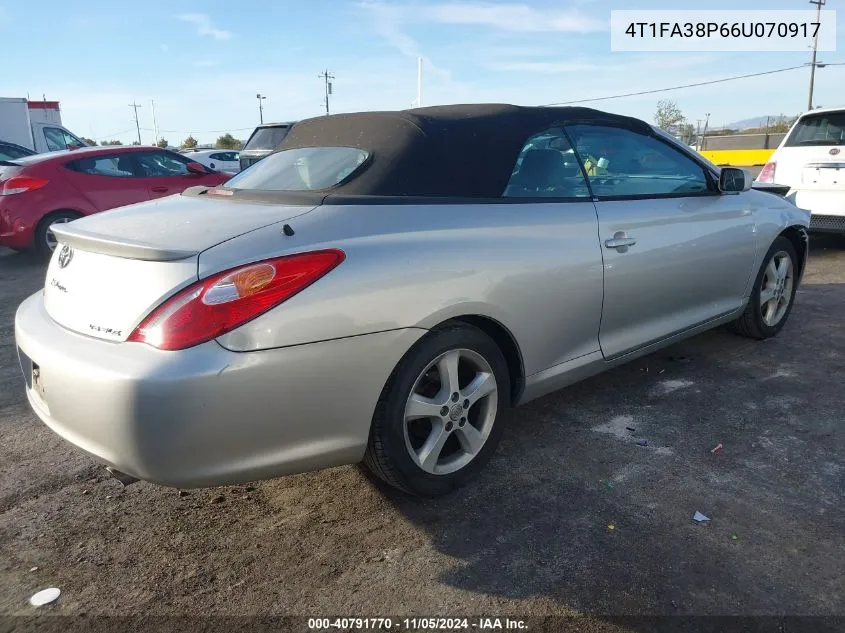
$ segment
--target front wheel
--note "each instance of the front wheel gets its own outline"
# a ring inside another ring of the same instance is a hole
[[[797,286],[798,259],[794,246],[786,237],[778,236],[764,258],[763,263],[755,281],[749,301],[742,316],[731,324],[731,329],[741,335],[762,340],[776,335],[785,324],[791,311]]]
[[[503,411],[509,407],[509,375],[505,360],[497,345],[485,334],[472,326],[454,325],[435,330],[424,337],[402,360],[392,374],[377,405],[364,462],[370,471],[388,483],[409,493],[428,496],[443,495],[461,485],[489,460],[501,436]]]

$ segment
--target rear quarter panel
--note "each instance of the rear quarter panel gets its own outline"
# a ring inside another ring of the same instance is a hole
[[[224,347],[238,351],[258,350],[409,327],[430,328],[455,316],[480,315],[497,321],[511,333],[520,347],[526,375],[597,350],[602,296],[602,263],[595,210],[591,202],[548,204],[521,204],[324,206],[290,222],[296,235],[284,237],[280,226],[267,227],[202,252],[199,262],[200,277],[248,262],[293,252],[323,248],[341,248],[347,253],[346,261],[319,281],[271,311],[218,339]]]

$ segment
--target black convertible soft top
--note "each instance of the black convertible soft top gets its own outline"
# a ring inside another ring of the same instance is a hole
[[[651,126],[640,120],[582,107],[530,107],[499,104],[475,104],[426,107],[401,111],[378,111],[323,116],[301,121],[294,126],[277,151],[307,147],[353,147],[371,152],[371,158],[360,173],[327,191],[331,195],[408,196],[475,198],[496,198],[502,195],[520,152],[528,138],[551,127],[582,122],[599,122],[647,133]]]

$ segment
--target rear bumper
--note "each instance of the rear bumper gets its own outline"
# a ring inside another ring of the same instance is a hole
[[[34,227],[20,218],[14,215],[9,211],[4,209],[0,209],[0,246],[21,249],[30,248],[33,244],[33,240]]]
[[[810,211],[813,217],[817,216],[826,217],[838,217],[845,218],[845,191],[809,190],[795,189],[790,195],[790,197],[794,195],[794,202],[797,207]]]
[[[840,233],[845,234],[845,215],[823,215],[811,214],[810,231],[824,233]]]
[[[99,461],[135,477],[157,483],[185,488],[238,483],[357,462],[363,455],[376,402],[391,371],[424,330],[406,329],[284,348],[245,353],[229,352],[213,341],[182,351],[167,353],[139,343],[112,343],[79,335],[60,327],[46,313],[40,291],[20,305],[15,318],[15,335],[25,373],[35,364],[37,377],[26,390],[31,407],[49,428]]]

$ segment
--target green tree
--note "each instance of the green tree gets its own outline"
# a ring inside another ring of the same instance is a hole
[[[198,143],[196,139],[189,135],[182,143],[181,147],[184,149],[192,148],[196,147]]]
[[[167,140],[164,137],[160,138],[156,144],[158,148],[167,148],[169,144]]]
[[[675,102],[670,100],[661,100],[657,102],[657,107],[654,118],[655,125],[666,132],[674,135],[678,135],[681,127],[686,121],[685,117]]]
[[[694,144],[696,140],[696,132],[695,128],[691,123],[685,122],[679,126],[679,136],[682,141],[688,145]]]
[[[98,143],[94,140],[86,137],[81,137],[81,140],[90,146],[96,146],[97,144]]]
[[[101,142],[102,147],[103,146],[112,146],[123,145],[121,141],[116,139],[114,140],[105,140]]]
[[[225,149],[241,149],[241,141],[233,137],[229,132],[217,138],[215,145],[216,148]]]

